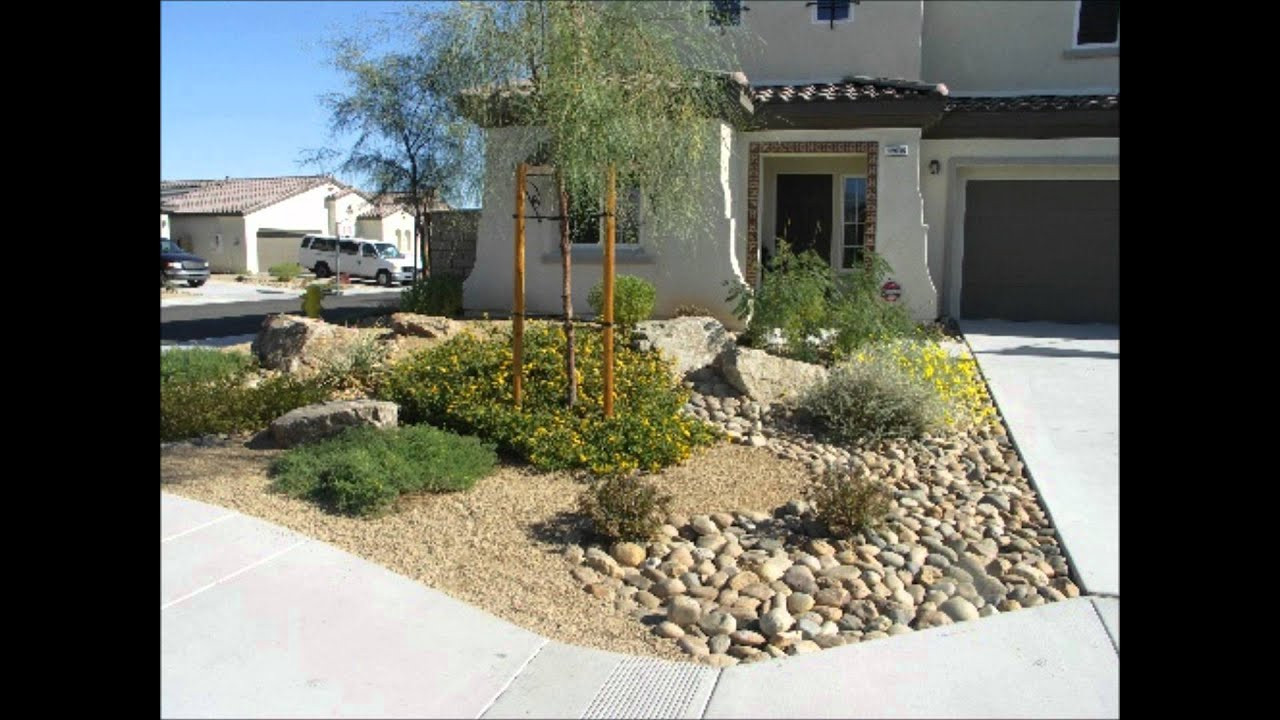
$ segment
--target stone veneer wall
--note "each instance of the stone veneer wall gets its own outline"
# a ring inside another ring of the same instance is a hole
[[[452,274],[464,278],[470,275],[476,260],[476,247],[480,214],[480,209],[469,209],[438,212],[433,215],[430,252],[430,265],[432,274]]]

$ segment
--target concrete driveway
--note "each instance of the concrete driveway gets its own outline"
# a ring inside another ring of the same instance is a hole
[[[198,288],[191,288],[182,283],[177,286],[181,292],[174,294],[161,294],[161,307],[223,303],[255,302],[299,298],[303,293],[303,289],[266,286],[248,282],[236,282],[233,276],[214,276],[204,285]],[[344,295],[395,295],[403,291],[404,287],[397,285],[385,288],[377,285],[373,280],[353,279],[352,283],[342,291]]]
[[[1119,386],[1119,326],[961,320],[961,328],[988,383],[1015,442],[1059,532],[1086,593],[1119,596]]]

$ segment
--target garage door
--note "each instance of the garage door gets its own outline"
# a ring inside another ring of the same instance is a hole
[[[961,304],[961,315],[970,318],[994,318],[1019,321],[1094,322],[1118,323],[1119,181],[970,181],[966,188]]]
[[[299,262],[299,247],[303,234],[283,236],[274,234],[269,236],[259,233],[257,237],[259,272],[267,272],[269,268],[278,264]]]

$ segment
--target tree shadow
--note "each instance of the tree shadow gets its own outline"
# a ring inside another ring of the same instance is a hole
[[[590,519],[581,512],[561,511],[546,520],[533,523],[527,529],[528,536],[535,541],[562,547],[572,544],[581,544],[586,541],[598,539],[592,529]]]

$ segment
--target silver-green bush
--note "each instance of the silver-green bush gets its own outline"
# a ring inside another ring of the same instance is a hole
[[[825,381],[812,387],[801,399],[801,406],[810,416],[819,432],[831,440],[845,444],[888,437],[915,438],[943,426],[946,406],[934,387],[905,370],[890,352],[874,349],[859,355],[857,359],[834,368]]]

